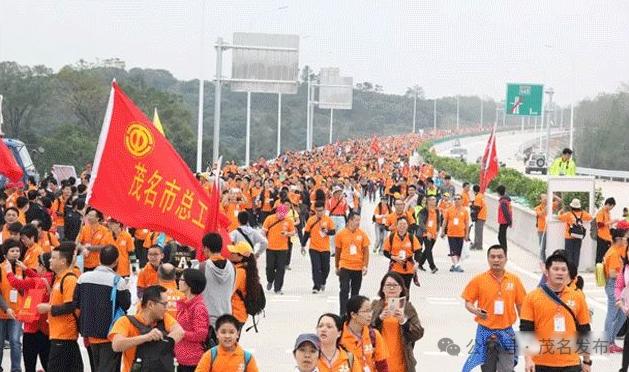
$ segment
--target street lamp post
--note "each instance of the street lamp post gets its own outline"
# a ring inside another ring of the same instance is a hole
[[[415,133],[416,131],[416,119],[417,101],[417,89],[415,86],[414,90],[415,92],[414,97],[413,116],[413,121],[412,132]]]

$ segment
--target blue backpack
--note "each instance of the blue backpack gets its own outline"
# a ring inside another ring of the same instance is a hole
[[[111,330],[115,322],[120,318],[125,315],[125,311],[123,309],[116,306],[117,290],[118,285],[122,277],[118,275],[115,275],[112,290],[110,295],[110,299],[112,303],[112,320],[110,324],[109,330]]]
[[[210,349],[211,356],[211,360],[210,369],[212,369],[212,367],[217,357],[218,351],[218,346],[215,346]],[[251,353],[245,350],[244,353],[244,370],[246,370],[249,363],[251,359],[252,355]]]

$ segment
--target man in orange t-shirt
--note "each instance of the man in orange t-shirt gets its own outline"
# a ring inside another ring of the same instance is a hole
[[[522,305],[520,316],[520,331],[524,342],[521,349],[526,351],[524,371],[548,371],[553,370],[590,372],[592,364],[590,357],[591,342],[588,338],[591,331],[589,309],[582,291],[573,289],[567,286],[569,280],[568,259],[562,254],[553,254],[546,259],[545,266],[545,273],[548,281],[527,294]],[[537,344],[532,343],[534,337]]]
[[[449,257],[450,255],[452,262],[450,272],[464,272],[460,265],[460,258],[464,241],[469,241],[469,214],[467,210],[462,204],[462,197],[458,193],[454,198],[455,205],[445,211],[444,215],[443,228],[441,236],[443,239],[447,234],[450,251]]]
[[[512,327],[517,319],[516,309],[519,314],[526,292],[520,279],[516,275],[506,271],[507,253],[501,245],[494,245],[488,248],[487,255],[489,270],[474,277],[467,285],[462,294],[466,309],[475,316],[475,320],[478,324],[475,348],[465,365],[464,370],[469,370],[479,365],[472,361],[478,359],[471,357],[478,354],[486,356],[482,362],[482,371],[511,371],[514,367],[514,361],[518,358],[515,354],[515,334]]]
[[[121,372],[130,372],[132,367],[137,360],[136,355],[138,346],[148,342],[157,341],[162,341],[169,342],[173,348],[175,343],[179,342],[184,337],[184,331],[174,318],[167,311],[167,302],[166,288],[157,285],[146,288],[144,297],[142,299],[140,310],[133,316],[124,316],[117,320],[109,333],[109,338],[112,342],[112,348],[114,352],[123,352]],[[137,327],[139,326],[143,328],[150,329],[146,334]]]
[[[330,269],[330,236],[336,235],[335,225],[331,218],[325,215],[324,201],[319,201],[315,203],[315,215],[310,217],[306,223],[303,238],[301,244],[303,248],[310,239],[309,253],[311,262],[313,286],[312,293],[317,293],[325,290],[326,284]]]
[[[597,226],[597,241],[596,258],[595,262],[597,263],[602,262],[604,256],[612,243],[610,228],[620,220],[612,220],[610,216],[611,210],[615,207],[616,203],[614,197],[606,199],[602,208],[598,212],[595,217]]]
[[[73,261],[76,248],[75,243],[66,241],[58,247],[54,248],[51,254],[50,267],[55,274],[55,279],[51,291],[49,303],[43,303],[36,306],[39,314],[48,314],[50,347],[47,371],[83,371],[83,364],[81,354],[77,341],[78,337],[78,327],[73,299],[74,292],[77,284],[77,276],[72,270]]]
[[[297,233],[296,231],[293,220],[287,216],[289,211],[285,204],[279,204],[275,214],[266,218],[263,225],[263,230],[267,237],[268,241],[268,247],[266,253],[266,266],[267,288],[270,291],[273,287],[276,294],[283,294],[282,289],[284,281],[285,270],[288,256],[288,240]]]
[[[148,287],[153,285],[157,285],[159,281],[158,274],[158,269],[162,262],[164,256],[162,248],[156,245],[148,249],[148,264],[139,272],[137,282],[137,297],[142,299],[143,290]]]
[[[335,241],[337,252],[335,259],[335,263],[336,273],[339,277],[340,289],[339,295],[340,309],[340,314],[346,314],[346,306],[349,298],[359,294],[362,283],[362,277],[367,274],[369,261],[369,248],[370,242],[366,233],[359,228],[360,222],[360,215],[350,211],[347,226],[335,235]]]

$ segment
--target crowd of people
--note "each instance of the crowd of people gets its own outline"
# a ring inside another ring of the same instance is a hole
[[[196,175],[206,192],[220,186],[222,212],[230,219],[228,257],[222,252],[223,240],[219,233],[207,233],[199,243],[206,259],[200,263],[194,248],[182,245],[162,232],[122,224],[85,204],[90,177],[89,166],[79,177],[58,181],[52,177],[25,185],[8,183],[0,195],[3,261],[0,265],[0,338],[10,346],[11,371],[37,371],[38,360],[44,371],[83,371],[89,364],[91,371],[258,371],[256,357],[239,345],[240,334],[251,318],[257,331],[256,316],[265,309],[266,294],[283,295],[284,286],[291,285],[291,260],[295,250],[310,257],[312,293],[339,293],[339,312],[321,314],[313,332],[299,335],[293,348],[297,371],[416,371],[415,344],[425,332],[409,294],[421,276],[439,272],[432,249],[440,238],[448,242],[451,276],[465,272],[462,259],[466,249],[484,251],[483,232],[488,217],[486,197],[478,185],[464,184],[457,190],[450,176],[426,163],[413,163],[411,155],[424,139],[417,134],[380,139],[346,141],[307,152],[287,152],[273,161],[260,160],[246,169],[229,162],[220,170]],[[590,335],[590,315],[578,273],[581,242],[586,233],[582,230],[590,220],[597,244],[596,262],[602,265],[609,305],[605,327],[609,353],[623,352],[623,372],[629,364],[627,337],[624,349],[614,343],[629,310],[629,264],[627,253],[628,220],[609,217],[616,203],[612,197],[593,215],[582,209],[579,198],[565,203],[559,195],[553,195],[553,213],[565,226],[565,246],[546,254],[546,195],[535,209],[543,274],[538,287],[527,291],[516,274],[506,271],[508,231],[514,223],[511,200],[504,185],[499,185],[497,214],[498,242],[487,249],[488,270],[473,277],[461,292],[467,308],[478,324],[474,353],[463,366],[464,372],[480,365],[483,371],[511,371],[523,352],[526,371],[591,371],[590,348],[569,348],[560,357],[527,347],[530,340],[581,341]],[[372,300],[361,293],[362,281],[381,277],[377,300]],[[369,261],[373,254],[390,260],[387,272],[369,273]],[[517,343],[513,327],[518,318],[521,334],[531,336]],[[373,234],[361,227],[361,215],[372,220]],[[331,273],[338,276],[339,288],[326,286]],[[264,276],[257,269],[263,255],[265,262]],[[89,360],[82,360],[81,347],[87,348]],[[129,284],[135,276],[135,294]]]

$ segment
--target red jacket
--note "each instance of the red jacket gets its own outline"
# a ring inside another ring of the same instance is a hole
[[[179,364],[186,366],[196,366],[200,360],[204,352],[202,344],[206,340],[209,329],[209,317],[207,309],[204,303],[202,295],[197,295],[190,300],[184,299],[177,302],[177,321],[185,331],[183,339],[175,345],[175,355]]]
[[[498,223],[502,225],[507,225],[512,226],[512,216],[511,199],[507,196],[503,196],[499,199],[498,212]]]
[[[41,275],[32,269],[27,269],[25,272],[26,277],[22,279],[16,277],[13,272],[7,272],[7,279],[12,287],[21,291],[27,291],[28,289],[39,288],[47,288],[46,284],[46,280],[51,288],[54,280],[54,274],[51,272],[47,272]],[[44,334],[48,334],[48,329],[47,314],[40,314],[39,319],[36,321],[24,323],[24,333],[35,333],[41,330]],[[49,294],[47,291],[43,299],[43,303],[47,303],[49,300]]]

